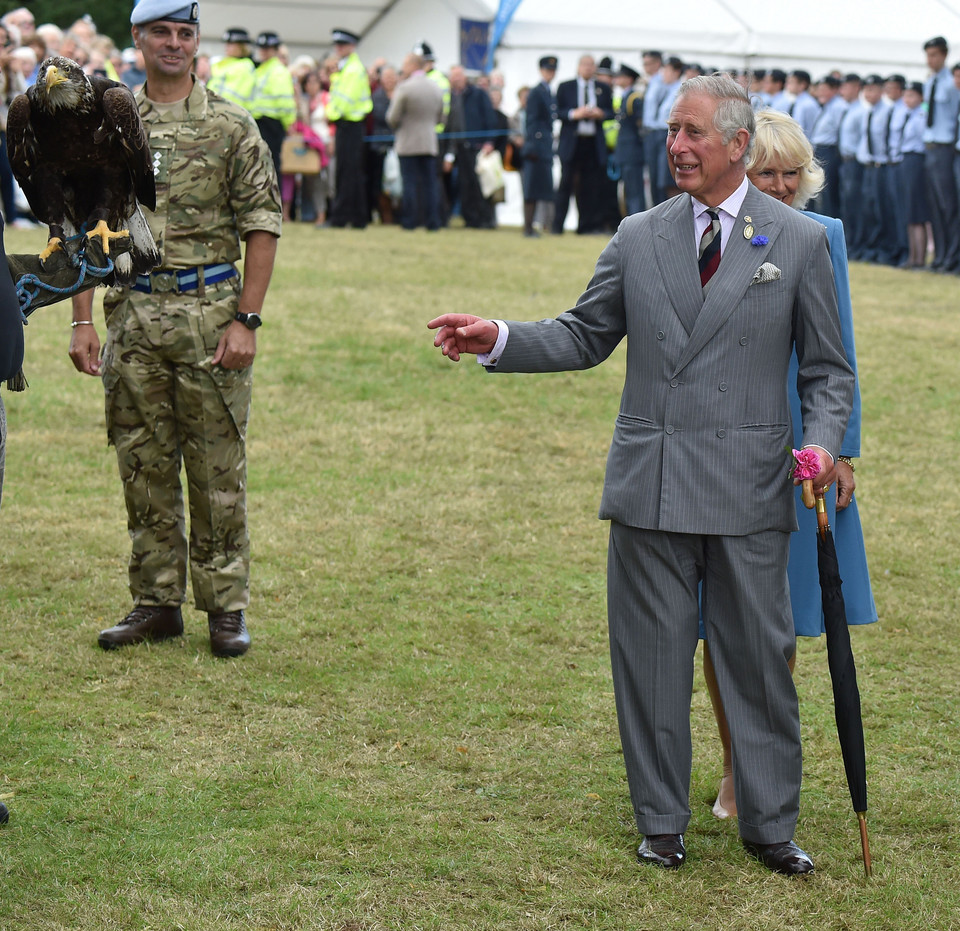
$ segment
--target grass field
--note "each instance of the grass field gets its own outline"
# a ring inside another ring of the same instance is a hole
[[[867,734],[874,878],[866,882],[836,740],[823,642],[801,641],[797,669],[805,743],[805,776],[798,841],[815,857],[818,872],[806,882],[772,876],[740,850],[734,826],[709,814],[720,773],[719,746],[698,662],[693,709],[694,759],[687,866],[675,875],[640,865],[617,733],[606,644],[604,580],[606,528],[595,516],[623,372],[623,350],[589,373],[491,378],[472,362],[453,366],[432,347],[425,320],[451,308],[522,320],[554,315],[575,301],[604,242],[596,237],[525,240],[517,232],[320,231],[294,226],[285,232],[258,348],[249,471],[253,563],[250,654],[232,662],[210,657],[204,616],[188,606],[184,641],[103,653],[95,635],[127,612],[125,520],[113,452],[106,446],[101,384],[75,374],[67,357],[69,309],[39,309],[27,329],[27,393],[5,394],[10,430],[0,536],[0,793],[13,815],[0,834],[0,927],[5,931],[399,929],[946,929],[960,928],[960,676],[958,496],[955,479],[960,441],[960,285],[955,278],[857,266],[851,269],[863,404],[863,455],[856,478],[881,623],[853,630]],[[43,234],[8,231],[7,251],[36,251]]]

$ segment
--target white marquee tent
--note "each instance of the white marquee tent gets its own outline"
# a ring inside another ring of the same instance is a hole
[[[794,8],[761,0],[690,0],[682,6],[638,0],[521,0],[496,54],[496,65],[506,76],[508,92],[536,78],[536,59],[551,52],[561,57],[560,77],[573,74],[577,57],[584,50],[638,66],[640,49],[653,47],[712,68],[804,67],[816,77],[834,68],[886,74],[896,70],[915,80],[924,77],[922,42],[940,33],[955,45],[960,59],[960,0],[806,0]],[[278,32],[295,53],[318,55],[329,49],[330,30],[335,26],[351,29],[361,35],[360,52],[365,61],[383,57],[395,63],[422,38],[433,44],[441,69],[460,60],[460,19],[492,22],[500,0],[208,0],[203,0],[201,13],[205,50],[219,52],[218,37],[226,26],[244,26],[253,33],[269,28]]]

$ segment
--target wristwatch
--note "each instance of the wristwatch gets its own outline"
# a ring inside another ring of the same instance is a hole
[[[262,321],[261,316],[257,313],[248,313],[237,312],[235,315],[235,319],[251,330],[254,330],[262,325]]]

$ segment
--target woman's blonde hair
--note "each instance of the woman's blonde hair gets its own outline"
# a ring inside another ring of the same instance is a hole
[[[798,123],[786,113],[771,109],[766,109],[756,113],[756,126],[752,148],[749,154],[747,166],[747,175],[754,175],[776,163],[781,163],[799,169],[800,181],[792,206],[796,209],[801,209],[822,190],[825,182],[824,172],[815,158],[813,149]]]

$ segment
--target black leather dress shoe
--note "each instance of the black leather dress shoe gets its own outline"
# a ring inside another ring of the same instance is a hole
[[[810,873],[814,871],[814,865],[812,859],[792,841],[765,845],[744,841],[744,847],[752,855],[758,859],[769,869],[775,872],[787,875],[801,875]]]
[[[638,858],[643,862],[648,862],[665,869],[678,869],[686,859],[686,853],[682,834],[662,834],[660,835],[646,835],[638,850]]]
[[[182,635],[183,627],[180,606],[165,606],[137,605],[126,617],[113,627],[103,630],[98,637],[98,643],[101,648],[108,650],[145,641],[158,641]]]
[[[219,657],[234,657],[242,655],[249,649],[251,639],[245,625],[244,611],[241,610],[223,613],[208,612],[208,621],[212,654]]]

